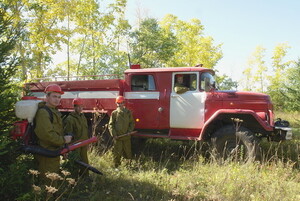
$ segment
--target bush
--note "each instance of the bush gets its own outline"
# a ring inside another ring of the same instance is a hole
[[[20,153],[19,148],[19,143],[10,139],[7,133],[0,136],[0,159],[1,163],[0,168],[0,195],[2,200],[15,200],[30,191],[30,185],[28,185],[29,177],[27,173],[29,168],[33,168],[33,163],[32,156]]]

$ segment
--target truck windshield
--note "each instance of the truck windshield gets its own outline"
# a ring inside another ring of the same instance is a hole
[[[203,90],[207,92],[211,91],[211,89],[215,88],[215,80],[212,74],[211,74],[207,72],[203,73],[202,72],[200,79],[200,90]]]

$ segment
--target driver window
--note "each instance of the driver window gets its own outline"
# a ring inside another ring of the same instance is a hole
[[[174,75],[174,91],[179,94],[184,93],[188,91],[193,91],[197,90],[197,75],[196,73],[186,74],[181,74],[179,73]]]

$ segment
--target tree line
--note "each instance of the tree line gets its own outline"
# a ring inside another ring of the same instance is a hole
[[[298,60],[288,59],[287,57],[288,51],[291,47],[286,43],[279,43],[274,49],[270,58],[271,62],[267,64],[266,52],[266,48],[261,46],[257,46],[254,52],[250,56],[248,60],[248,65],[243,72],[245,82],[243,84],[244,90],[261,92],[269,94],[274,105],[275,109],[285,111],[296,111],[296,112],[300,110],[299,99],[300,84],[297,78],[300,74],[300,57]]]
[[[108,2],[93,0],[49,0],[45,1],[33,0],[9,0],[7,12],[14,18],[14,23],[18,24],[17,28],[22,33],[14,50],[21,60],[18,70],[18,76],[21,81],[36,78],[59,76],[75,76],[105,74],[121,74],[128,65],[129,61],[134,64],[140,64],[144,67],[183,66],[194,66],[200,62],[209,68],[213,68],[222,57],[221,44],[215,45],[212,37],[204,35],[204,28],[199,19],[193,19],[187,22],[179,19],[173,15],[167,15],[160,21],[153,18],[143,18],[133,27],[125,17],[127,0],[116,0]],[[66,61],[57,66],[52,65],[54,56],[59,51],[59,57]]]
[[[169,14],[160,20],[147,17],[139,17],[136,24],[132,25],[125,17],[127,1],[123,0],[104,1],[92,0],[49,0],[45,1],[35,0],[2,0],[1,5],[4,17],[9,19],[15,35],[13,48],[9,52],[19,61],[14,66],[14,73],[10,79],[20,83],[28,82],[37,78],[64,76],[68,79],[74,76],[83,76],[105,74],[113,74],[120,77],[130,64],[140,64],[144,68],[173,66],[171,67],[194,66],[201,63],[206,67],[214,69],[219,60],[223,57],[222,44],[215,44],[213,37],[205,35],[204,28],[199,19],[192,19],[188,21],[180,20],[177,16]],[[298,61],[285,61],[289,46],[283,43],[275,47],[272,58],[272,64],[268,66],[265,60],[265,48],[259,46],[251,56],[243,73],[245,78],[241,84],[225,75],[217,75],[219,89],[242,89],[261,92],[269,94],[278,109],[298,110],[296,92],[298,88],[293,77],[297,71]],[[53,61],[58,56],[63,61],[54,67]]]

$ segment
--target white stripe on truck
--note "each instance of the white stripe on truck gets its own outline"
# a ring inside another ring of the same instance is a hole
[[[125,92],[125,99],[155,99],[159,100],[159,94],[161,93],[157,92],[152,92],[146,91],[148,92]]]
[[[119,91],[67,91],[69,92],[65,92],[62,96],[62,99],[71,99],[79,97],[79,98],[94,99],[92,98],[98,99],[102,99],[115,98],[119,95]],[[32,92],[32,95],[37,97],[40,98],[45,98],[45,93],[41,92]]]

